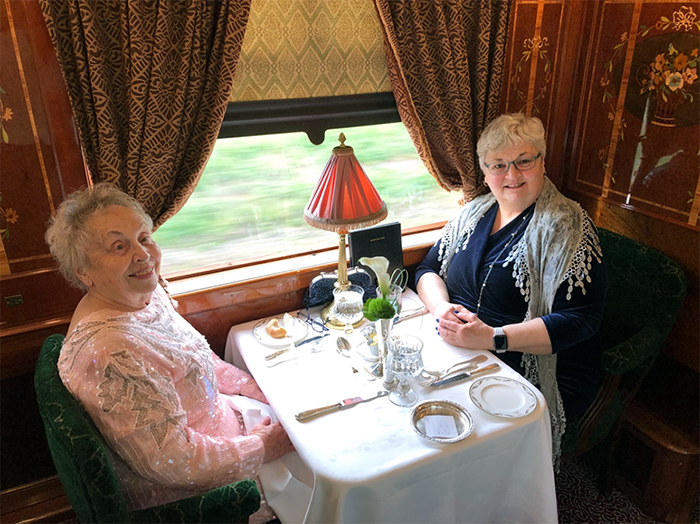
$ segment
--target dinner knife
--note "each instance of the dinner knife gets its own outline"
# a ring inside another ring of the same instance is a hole
[[[276,351],[264,357],[268,361],[288,351],[294,347],[298,347],[307,343],[313,342],[322,339],[330,334],[324,334],[322,335],[316,336],[297,343],[296,344],[292,343],[287,347],[281,350]]]
[[[466,372],[462,373],[434,382],[431,387],[439,386],[463,380],[488,371],[496,370],[500,369],[500,365],[496,363],[484,367],[476,369],[470,372]]]
[[[404,320],[406,320],[422,314],[425,312],[426,308],[424,305],[415,309],[406,311],[401,313],[393,319],[393,324],[396,324]]]
[[[335,404],[330,405],[300,412],[294,415],[297,420],[304,420],[311,417],[339,409],[347,408],[360,403],[372,400],[388,395],[388,391],[379,391],[374,395],[366,397],[357,397],[345,399]]]

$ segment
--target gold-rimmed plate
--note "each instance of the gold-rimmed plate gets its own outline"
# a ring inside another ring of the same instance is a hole
[[[491,376],[475,381],[470,388],[470,397],[476,406],[485,412],[492,415],[505,418],[513,418],[522,417],[532,413],[537,405],[537,399],[534,393],[525,383],[505,377]]]
[[[453,443],[461,441],[471,434],[474,428],[473,419],[467,410],[458,403],[446,400],[426,400],[416,405],[411,412],[410,419],[413,428],[416,433],[427,440],[440,443]],[[429,435],[426,429],[426,417],[431,416],[448,416],[453,417],[457,434],[456,436],[443,436]]]
[[[266,346],[272,348],[282,348],[288,346],[293,343],[295,344],[301,341],[307,336],[309,325],[299,318],[292,317],[285,324],[283,316],[278,317],[271,317],[260,321],[256,323],[252,331],[253,336],[257,341]],[[277,318],[279,324],[287,330],[287,336],[280,338],[274,338],[269,335],[265,329],[268,324],[273,318]]]

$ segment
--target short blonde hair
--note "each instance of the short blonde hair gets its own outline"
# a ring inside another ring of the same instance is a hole
[[[477,153],[482,171],[485,167],[484,160],[487,151],[496,152],[507,148],[520,146],[524,144],[532,145],[540,154],[543,162],[546,155],[546,144],[545,131],[541,120],[536,117],[529,117],[521,113],[510,113],[501,115],[488,124],[482,133],[477,143]]]
[[[63,277],[73,286],[86,291],[86,287],[75,274],[75,270],[87,267],[88,263],[86,249],[90,234],[88,224],[91,216],[114,205],[134,210],[141,217],[150,230],[153,226],[152,219],[135,199],[120,190],[110,183],[103,182],[70,194],[59,206],[54,216],[50,219],[45,238],[51,253],[58,263],[59,270]]]

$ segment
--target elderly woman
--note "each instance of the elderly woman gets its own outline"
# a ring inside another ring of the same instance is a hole
[[[540,387],[548,403],[553,423],[553,454],[558,458],[566,417],[572,420],[584,412],[595,396],[600,380],[599,353],[585,343],[596,333],[601,321],[606,291],[606,274],[596,230],[591,220],[578,204],[562,196],[545,174],[546,134],[541,121],[518,113],[502,115],[488,125],[478,141],[477,150],[485,184],[491,191],[472,200],[445,226],[440,239],[417,268],[416,279],[419,296],[437,320],[438,333],[447,342],[458,347],[494,350],[502,360]]]
[[[65,279],[87,292],[75,310],[59,359],[59,372],[64,384],[90,415],[108,443],[123,491],[133,510],[181,499],[237,480],[257,476],[263,464],[274,460],[294,449],[282,426],[265,417],[246,432],[240,406],[267,401],[251,376],[221,360],[210,348],[205,338],[177,313],[159,282],[161,252],[152,238],[152,220],[135,200],[107,183],[73,193],[61,204],[46,233],[46,239]]]

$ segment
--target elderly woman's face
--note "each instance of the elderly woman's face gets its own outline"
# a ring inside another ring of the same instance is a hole
[[[507,171],[502,175],[492,175],[488,167],[484,167],[485,180],[496,198],[500,206],[515,211],[521,212],[531,205],[538,197],[544,185],[544,163],[542,157],[537,158],[531,168],[520,171],[513,162],[520,160],[534,157],[538,155],[538,151],[530,144],[523,144],[516,147],[507,148],[496,152],[487,152],[484,156],[484,164],[495,168],[498,164],[507,165]]]
[[[143,308],[150,301],[152,293],[156,288],[160,269],[161,251],[151,236],[151,231],[140,216],[133,210],[119,206],[111,206],[89,218],[88,226],[92,234],[92,239],[86,249],[88,260],[88,267],[76,271],[77,275],[87,287],[90,294],[116,307],[122,307],[126,310],[137,310]]]

